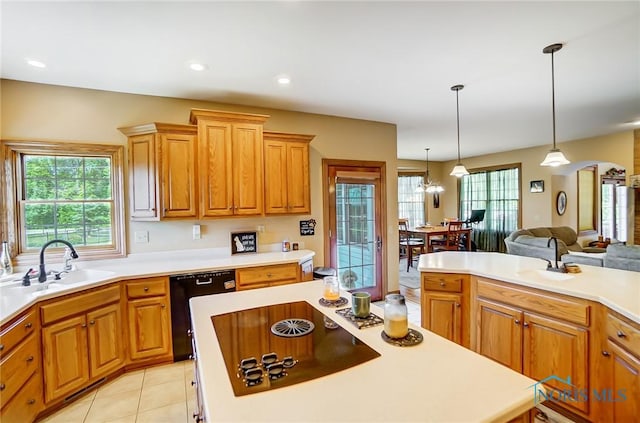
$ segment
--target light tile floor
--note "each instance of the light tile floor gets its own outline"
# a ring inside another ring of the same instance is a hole
[[[106,384],[37,423],[163,423],[188,423],[194,421],[192,416],[195,406],[195,391],[191,384],[193,377],[193,364],[191,360],[179,362],[127,373]]]

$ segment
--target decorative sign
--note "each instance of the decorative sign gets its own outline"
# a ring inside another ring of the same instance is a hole
[[[300,230],[300,235],[303,236],[311,236],[315,235],[315,231],[316,221],[315,219],[310,219],[308,220],[302,220],[299,222]]]
[[[231,232],[231,255],[246,253],[253,253],[257,252],[257,232]]]

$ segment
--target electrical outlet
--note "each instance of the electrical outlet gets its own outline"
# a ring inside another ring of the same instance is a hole
[[[198,224],[194,224],[192,229],[193,237],[194,240],[198,240],[201,239],[201,226]]]
[[[149,241],[148,231],[135,231],[134,236],[134,242],[137,243],[148,243]]]
[[[257,232],[262,233],[266,232],[265,231],[265,225],[258,225],[257,228]]]

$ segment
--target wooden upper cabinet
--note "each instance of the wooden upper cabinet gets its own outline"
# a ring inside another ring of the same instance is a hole
[[[193,125],[183,125],[160,123],[151,123],[118,129],[128,137],[130,204],[130,212],[132,220],[158,220],[166,218],[191,218],[198,217],[197,204],[197,180],[196,143],[197,127]]]
[[[192,109],[190,121],[198,126],[198,148],[201,186],[200,193],[200,216],[206,217],[259,215],[263,213],[263,125],[268,116],[264,115],[233,113],[212,110]]]
[[[314,137],[310,135],[294,134],[264,131],[264,160],[265,188],[264,193],[266,214],[291,214],[310,213],[309,148],[309,144]]]

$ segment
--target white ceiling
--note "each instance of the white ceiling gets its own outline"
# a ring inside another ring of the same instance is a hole
[[[452,85],[465,84],[460,94],[460,130],[462,157],[466,157],[551,143],[551,57],[541,52],[549,43],[564,43],[564,48],[555,54],[557,131],[558,142],[633,129],[632,121],[640,120],[640,1],[499,2],[320,2],[298,1],[274,2],[125,2],[14,2],[1,0],[2,78],[51,84],[259,106],[389,122],[398,126],[398,157],[424,160],[424,148],[431,147],[430,160],[448,160],[456,157],[456,103]],[[192,60],[208,64],[208,70],[196,74],[187,67]],[[285,88],[276,84],[276,76],[288,74],[293,82]],[[47,63],[44,70],[26,64],[27,57]]]

